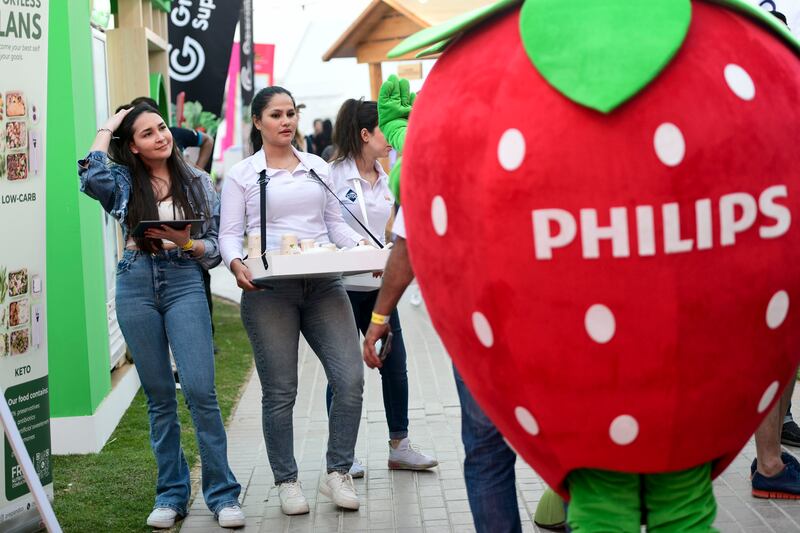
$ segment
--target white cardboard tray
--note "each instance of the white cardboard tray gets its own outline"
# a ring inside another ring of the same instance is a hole
[[[253,255],[244,261],[250,270],[254,279],[287,279],[305,277],[324,277],[354,274],[383,270],[390,253],[389,249],[371,249],[367,250],[351,250],[293,255],[274,255],[267,253],[269,269],[265,270],[261,258]]]

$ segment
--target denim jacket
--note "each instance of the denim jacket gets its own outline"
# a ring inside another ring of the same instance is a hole
[[[127,167],[109,162],[107,154],[100,151],[89,152],[85,159],[78,161],[78,172],[80,179],[80,191],[99,201],[104,210],[121,223],[124,242],[128,241],[128,229],[125,223],[132,184],[131,174]],[[203,268],[210,269],[219,264],[221,260],[218,243],[218,232],[220,212],[219,198],[211,183],[207,174],[193,167],[189,167],[195,179],[201,179],[205,196],[211,215],[210,219],[205,219],[204,210],[192,204],[192,197],[187,189],[186,194],[193,210],[203,221],[201,231],[192,237],[203,242],[205,247],[204,255],[196,259]],[[188,257],[194,257],[187,253]]]

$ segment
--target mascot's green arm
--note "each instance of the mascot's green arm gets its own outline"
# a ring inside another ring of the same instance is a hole
[[[379,126],[389,144],[402,155],[404,146],[409,117],[416,95],[410,91],[408,80],[398,78],[393,74],[381,85],[378,102]],[[389,181],[390,187],[398,203],[400,202],[400,174],[402,161],[400,157],[389,174]]]

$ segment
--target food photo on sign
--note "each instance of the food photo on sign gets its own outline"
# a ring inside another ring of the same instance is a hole
[[[38,122],[38,110],[35,122],[31,117],[31,110],[36,108],[29,105],[23,92],[11,90],[0,94],[0,140],[0,179],[5,179],[9,181],[20,181],[28,179],[32,175],[38,175],[41,163],[42,151],[42,141],[40,132],[34,127],[32,123]]]

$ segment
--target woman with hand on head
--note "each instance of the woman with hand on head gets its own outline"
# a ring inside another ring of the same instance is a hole
[[[261,90],[251,103],[253,155],[236,164],[226,175],[222,193],[220,244],[222,256],[242,289],[241,310],[243,323],[251,342],[262,388],[263,430],[269,459],[283,512],[288,515],[308,513],[309,509],[299,481],[293,443],[293,408],[297,392],[298,341],[301,332],[322,363],[333,392],[330,415],[326,473],[318,489],[340,507],[358,510],[359,500],[349,472],[352,465],[362,406],[363,370],[352,312],[340,277],[313,277],[271,280],[266,290],[259,290],[252,284],[253,274],[242,260],[243,235],[256,236],[261,232],[261,178],[266,182],[265,192],[267,250],[279,249],[282,235],[289,234],[321,244],[332,242],[342,247],[352,247],[363,241],[362,236],[351,229],[343,219],[336,200],[320,181],[332,188],[327,164],[317,156],[297,151],[292,145],[298,121],[296,106],[291,94],[281,87],[272,86]]]
[[[148,402],[151,442],[158,469],[155,505],[147,520],[149,527],[169,528],[186,514],[191,491],[190,474],[181,446],[175,384],[170,361],[170,347],[174,356],[183,392],[195,427],[202,463],[202,484],[204,499],[222,527],[242,527],[246,521],[237,501],[241,489],[228,465],[226,435],[216,398],[211,324],[202,278],[202,269],[212,268],[220,262],[217,240],[219,202],[207,174],[186,164],[174,144],[169,129],[156,109],[144,103],[116,112],[99,131],[87,157],[78,162],[81,190],[99,201],[104,209],[121,223],[126,248],[116,274],[116,315],[126,342],[131,351]],[[163,225],[149,229],[141,236],[132,236],[133,229],[142,221],[176,221],[201,219],[193,230],[190,223],[179,229]]]
[[[388,183],[388,177],[377,159],[389,156],[391,147],[378,126],[377,102],[349,99],[340,108],[332,137],[337,150],[331,165],[331,176],[335,183],[337,194],[347,207],[342,209],[343,216],[353,229],[368,237],[356,220],[361,221],[384,245],[387,224],[390,219],[395,200]],[[384,406],[389,432],[389,450],[388,465],[390,469],[424,470],[437,466],[439,462],[412,446],[408,438],[408,385],[406,355],[398,313],[394,309],[389,318],[392,334],[391,351],[379,368],[381,376]],[[345,284],[358,330],[365,334],[370,323],[379,288],[379,282],[373,287],[366,287],[364,283],[356,283],[345,278]],[[355,477],[363,477],[364,468],[356,461],[350,473]],[[331,392],[329,386],[327,393],[330,402]]]

